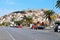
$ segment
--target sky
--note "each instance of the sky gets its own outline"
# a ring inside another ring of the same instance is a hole
[[[28,8],[31,9],[42,9],[47,8],[51,10],[53,9],[56,13],[59,13],[60,11],[60,9],[56,8],[55,5],[57,0],[0,0],[0,16],[2,16],[9,13],[16,11],[23,10],[27,10]]]

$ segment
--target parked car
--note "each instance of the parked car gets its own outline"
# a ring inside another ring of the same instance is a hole
[[[45,26],[44,22],[41,23],[37,22],[37,29],[44,29],[45,28],[44,24]]]
[[[44,29],[46,27],[44,26],[41,26],[37,27],[37,29]]]
[[[18,28],[18,26],[14,26],[14,28]]]
[[[60,22],[58,21],[54,23],[56,24],[55,25],[54,30],[55,32],[59,32],[60,30]]]
[[[33,24],[31,28],[32,29],[37,29],[37,28],[36,24]]]

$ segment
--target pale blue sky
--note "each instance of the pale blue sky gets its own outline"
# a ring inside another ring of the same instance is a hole
[[[44,9],[45,8],[52,9],[57,13],[59,13],[60,11],[60,9],[56,8],[55,7],[56,1],[58,0],[0,0],[0,16],[2,16],[9,13],[13,11],[22,10],[29,9],[27,8],[34,9]],[[53,8],[54,6],[54,10]]]

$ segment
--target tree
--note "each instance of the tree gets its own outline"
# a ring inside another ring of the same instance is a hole
[[[3,22],[2,25],[5,26],[9,26],[11,24],[8,22]]]
[[[57,0],[55,7],[56,5],[56,8],[60,8],[60,0]]]
[[[28,16],[23,15],[25,16],[23,18],[24,22],[22,22],[26,24],[25,25],[29,26],[32,22],[33,24],[33,20],[32,17]]]
[[[12,17],[10,21],[14,22],[15,20],[14,16],[13,19]]]
[[[34,12],[32,10],[28,10],[28,12]]]
[[[18,25],[18,24],[22,24],[23,22],[23,20],[18,20],[20,21],[14,21],[14,23]]]
[[[24,9],[23,11],[16,11],[12,13],[20,13],[25,14],[26,13]]]
[[[45,12],[46,18],[48,18],[49,22],[49,24],[50,24],[53,18],[53,16],[52,16],[55,12],[53,10],[49,10]]]

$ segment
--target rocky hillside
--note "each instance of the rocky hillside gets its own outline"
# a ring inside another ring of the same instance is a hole
[[[10,25],[10,23],[14,24],[14,21],[19,21],[23,19],[25,18],[23,17],[29,17],[30,18],[30,16],[33,20],[33,22],[35,22],[40,21],[40,22],[44,21],[44,22],[48,23],[48,20],[46,18],[44,14],[46,14],[44,12],[49,10],[47,9],[42,9],[30,10],[29,9],[27,10],[17,11],[9,13],[8,15],[3,15],[5,16],[0,17],[0,24],[4,24],[2,25],[6,24],[5,25],[9,23]],[[25,23],[25,25],[28,21],[24,20],[25,21],[26,21]],[[30,21],[32,20],[28,20]],[[54,13],[54,15],[55,15],[55,14]],[[23,22],[23,24],[24,24],[24,23]]]
[[[43,16],[44,12],[45,11],[49,9],[38,9],[40,10],[36,9],[38,10],[25,10],[12,12],[7,15],[2,16],[1,18],[0,16],[0,23],[5,22],[10,22],[13,18],[14,21],[19,20],[25,15],[26,16],[34,16],[32,15],[37,16]]]

